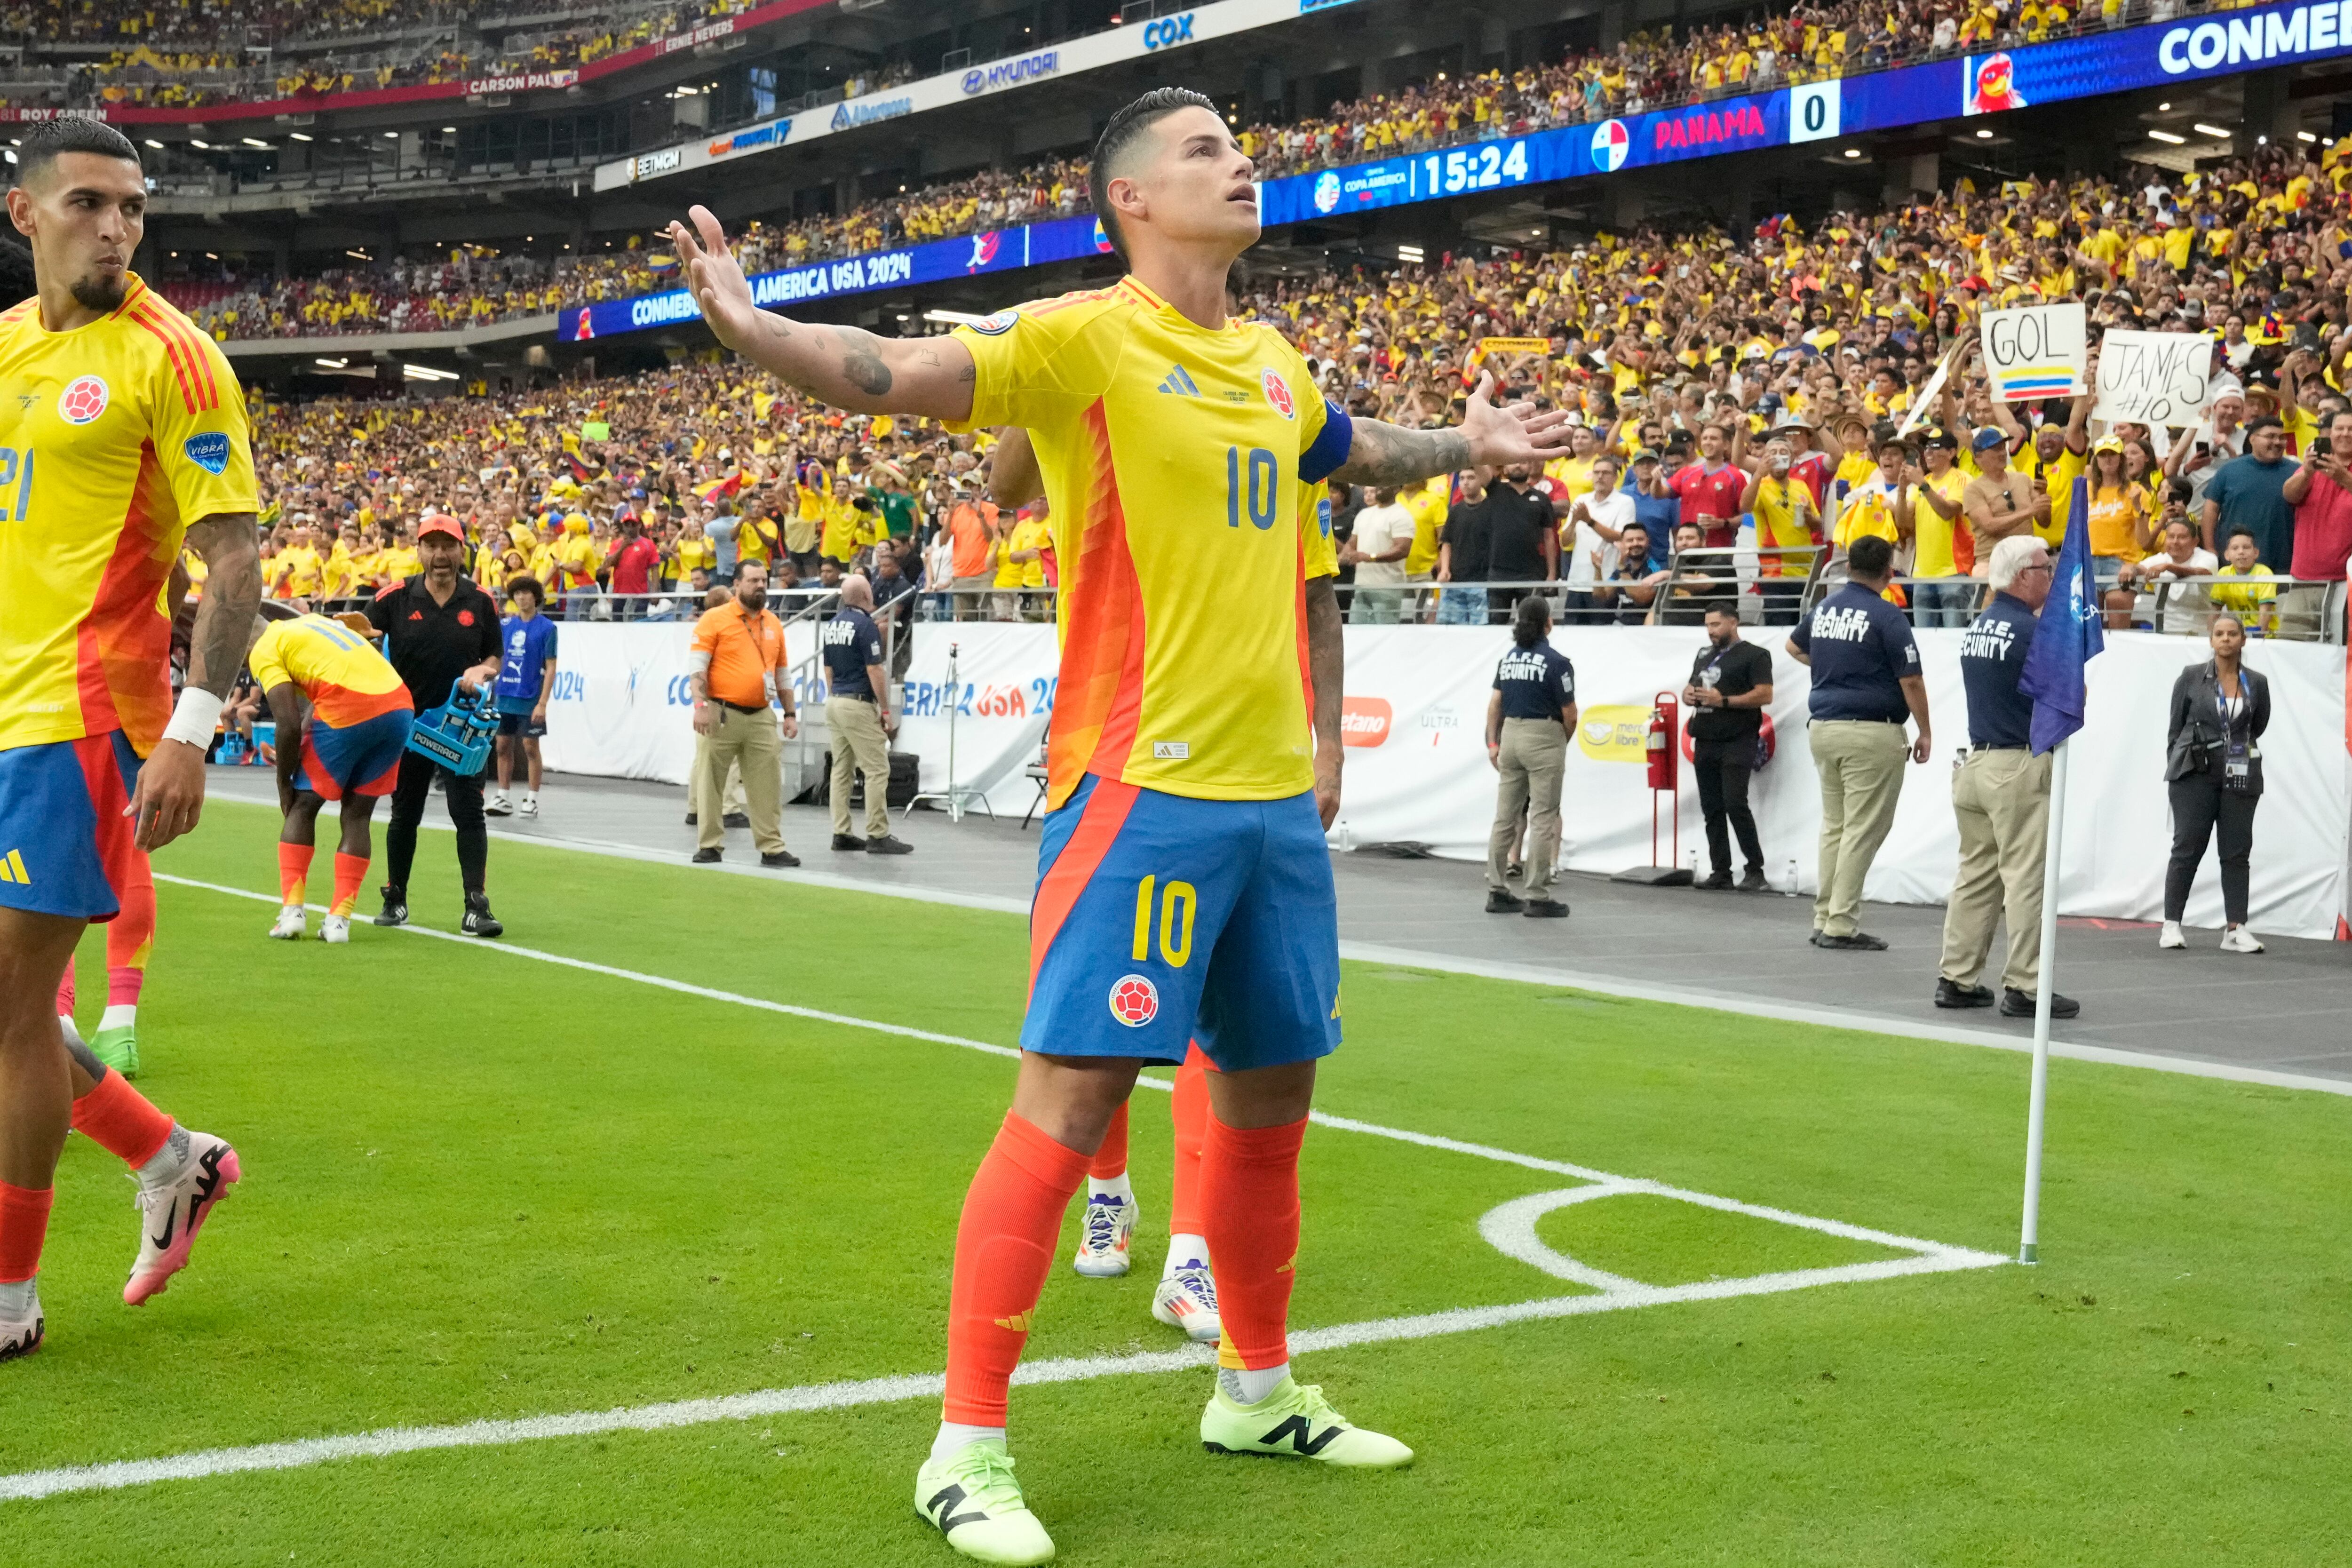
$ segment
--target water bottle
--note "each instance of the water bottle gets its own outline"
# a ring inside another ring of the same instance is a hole
[[[1792,857],[1787,860],[1788,884],[1785,896],[1793,898],[1799,896],[1800,890],[1798,863],[1796,858]]]

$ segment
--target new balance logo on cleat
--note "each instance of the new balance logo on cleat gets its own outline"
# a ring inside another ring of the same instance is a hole
[[[1318,1455],[1344,1429],[1337,1426],[1327,1427],[1319,1436],[1311,1436],[1311,1425],[1304,1415],[1293,1415],[1259,1438],[1259,1444],[1268,1447],[1278,1447],[1286,1436],[1297,1453],[1311,1458]]]
[[[989,1515],[977,1510],[956,1515],[951,1511],[967,1499],[968,1494],[961,1485],[950,1485],[930,1499],[924,1507],[944,1535],[962,1525],[986,1522]]]
[[[1171,373],[1158,386],[1160,393],[1184,395],[1198,395],[1200,389],[1182,365],[1179,363],[1173,366]]]

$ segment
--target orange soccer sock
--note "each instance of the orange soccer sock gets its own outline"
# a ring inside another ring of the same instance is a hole
[[[91,1090],[72,1103],[72,1126],[127,1163],[134,1171],[144,1166],[163,1150],[173,1128],[173,1119],[155,1107],[118,1072],[106,1071]]]
[[[28,1189],[0,1182],[0,1284],[19,1284],[37,1276],[52,1205],[53,1188]]]
[[[1004,1426],[1010,1378],[1019,1360],[1052,1260],[1069,1201],[1086,1176],[1087,1157],[1061,1144],[1019,1116],[1009,1112],[967,1193],[959,1226],[952,1279],[943,1420],[987,1428]]]
[[[304,904],[308,873],[315,853],[315,846],[281,842],[278,845],[281,879],[281,904],[288,907],[299,907]]]
[[[108,1000],[110,1011],[118,1007],[135,1007],[140,1000],[145,971],[152,955],[156,924],[156,903],[151,867],[146,855],[134,849],[121,894],[118,918],[107,925]]]
[[[1127,1173],[1129,1154],[1129,1107],[1122,1102],[1115,1110],[1102,1142],[1088,1164],[1087,1173],[1093,1190],[1105,1190],[1105,1184],[1123,1178]]]
[[[371,857],[351,855],[339,851],[334,856],[334,900],[331,909],[331,913],[348,918],[355,909],[371,863]]]
[[[1223,1334],[1218,1356],[1222,1369],[1258,1371],[1283,1367],[1287,1362],[1286,1313],[1294,1279],[1300,1224],[1297,1166],[1307,1120],[1273,1127],[1241,1129],[1225,1126],[1212,1111],[1206,1121],[1199,1194],[1216,1282]]]
[[[1175,1074],[1171,1107],[1175,1156],[1169,1227],[1171,1237],[1204,1237],[1200,1193],[1202,1154],[1209,1110],[1205,1075],[1212,1064],[1195,1042]],[[1171,1248],[1171,1266],[1188,1260],[1176,1258],[1176,1249]]]

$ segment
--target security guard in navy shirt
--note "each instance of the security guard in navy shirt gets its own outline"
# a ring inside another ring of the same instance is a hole
[[[2035,1010],[2047,825],[2053,760],[2030,750],[2034,702],[2017,687],[2052,581],[2053,565],[2045,542],[2029,533],[2002,540],[1990,557],[1991,600],[1964,633],[1960,661],[1968,704],[1970,745],[1953,779],[1953,799],[1960,842],[1959,870],[1948,905],[1935,1004],[1943,1009],[1992,1006],[1995,995],[1979,982],[1991,945],[1996,917],[2005,921],[2009,936],[1999,1005],[2006,1016],[2032,1016]],[[2080,1011],[2075,1000],[2053,995],[2053,1016],[2072,1017]]]
[[[1811,668],[1809,739],[1821,785],[1822,806],[1813,944],[1827,949],[1885,951],[1884,940],[1859,931],[1855,921],[1864,878],[1892,824],[1901,792],[1904,757],[1924,763],[1933,751],[1927,700],[1917,647],[1906,618],[1882,596],[1893,575],[1892,543],[1880,536],[1864,536],[1850,547],[1847,584],[1820,601],[1787,641],[1790,656]],[[1917,738],[1906,747],[1903,725],[1906,715],[1917,722]]]
[[[863,574],[852,574],[841,580],[839,613],[824,627],[821,642],[830,694],[825,711],[833,754],[830,793],[833,820],[832,849],[886,854],[908,854],[913,847],[891,836],[887,810],[889,771],[888,732],[896,726],[887,706],[889,687],[882,637],[871,614],[874,604],[871,584]],[[851,833],[850,798],[855,774],[865,775],[867,836],[861,839]]]
[[[1512,624],[1513,647],[1498,664],[1486,728],[1490,762],[1501,776],[1489,849],[1487,913],[1522,912],[1532,918],[1560,918],[1570,910],[1549,895],[1560,834],[1559,810],[1568,740],[1578,718],[1572,665],[1546,640],[1552,626],[1549,602],[1532,594],[1516,604]],[[1523,820],[1532,828],[1526,869],[1525,900],[1510,893],[1506,885],[1507,858],[1517,843]]]

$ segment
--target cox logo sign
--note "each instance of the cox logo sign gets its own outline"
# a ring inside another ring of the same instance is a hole
[[[1144,28],[1144,47],[1150,51],[1193,40],[1194,14],[1188,12],[1179,16],[1150,21]]]
[[[665,703],[673,706],[690,706],[692,701],[690,676],[674,676],[667,682],[665,689]],[[570,672],[559,669],[556,679],[556,693],[560,700],[563,694],[563,682]]]

